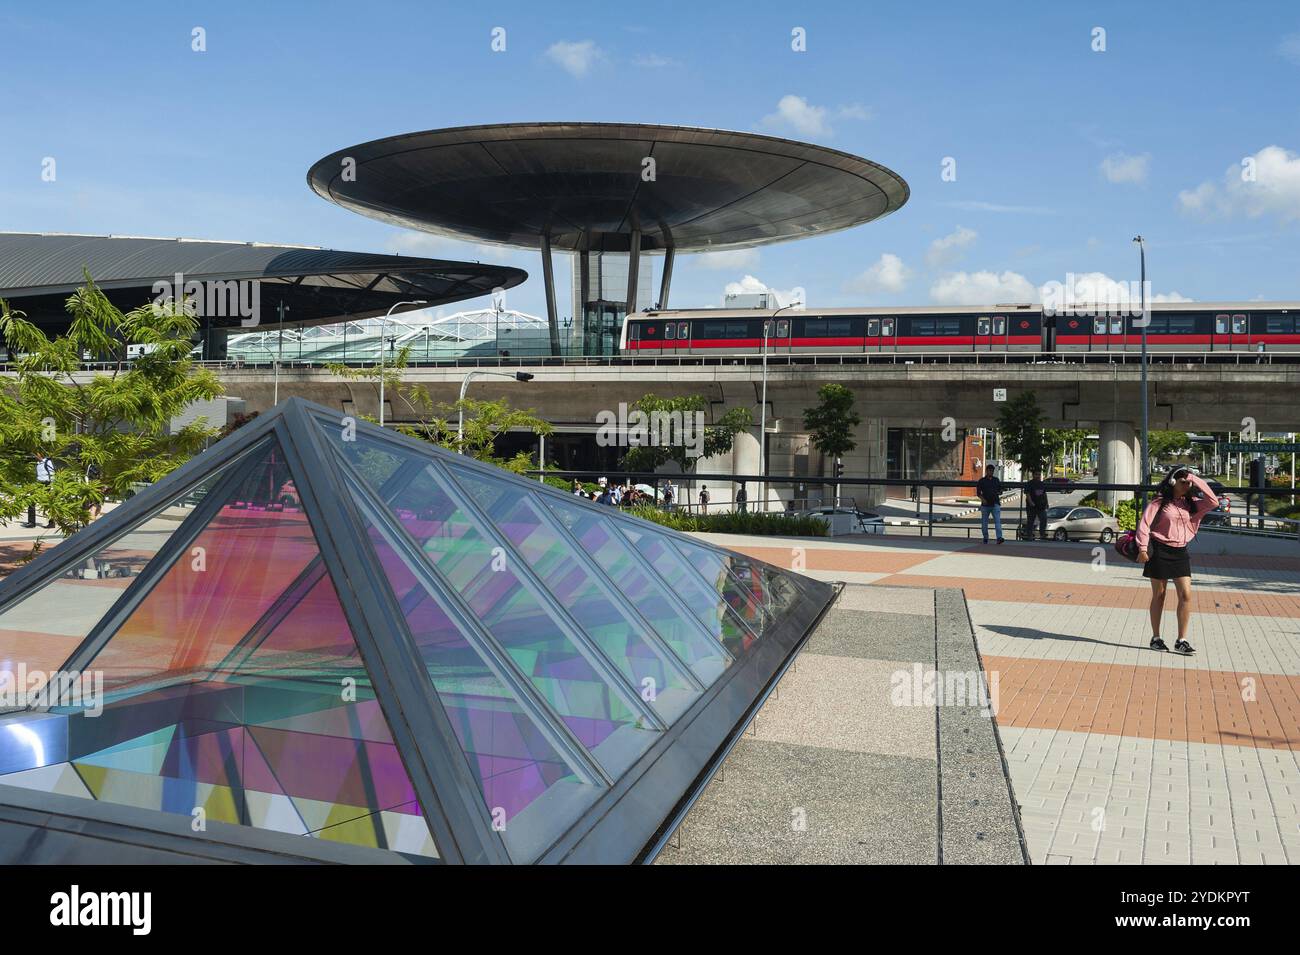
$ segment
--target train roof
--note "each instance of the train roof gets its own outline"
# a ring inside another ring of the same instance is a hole
[[[973,306],[931,306],[806,308],[798,311],[786,309],[782,315],[849,316],[943,315],[983,315],[1021,313],[1036,314],[1042,311],[1041,304],[1019,303],[1004,303],[995,305]],[[1151,303],[1151,312],[1207,311],[1211,312],[1300,311],[1300,301],[1251,301],[1247,302],[1169,302]],[[754,308],[740,309],[709,308],[656,310],[639,313],[638,317],[760,318],[773,316],[779,310]]]

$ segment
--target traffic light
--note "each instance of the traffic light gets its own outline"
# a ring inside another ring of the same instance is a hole
[[[838,479],[844,476],[844,466],[842,460],[838,458],[836,458],[834,466],[834,477]]]

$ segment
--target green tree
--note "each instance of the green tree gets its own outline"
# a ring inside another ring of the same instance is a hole
[[[630,447],[621,460],[621,466],[628,471],[652,472],[668,462],[675,462],[683,474],[691,473],[699,460],[728,452],[732,449],[736,435],[752,427],[754,418],[748,408],[738,407],[728,411],[710,426],[703,426],[703,442],[679,440],[665,427],[659,429],[661,444],[646,444]],[[694,434],[695,422],[703,420],[709,409],[709,400],[703,395],[692,395],[668,398],[647,394],[630,406],[629,411],[645,413],[647,422],[679,421],[692,429],[689,433]]]
[[[1158,466],[1160,461],[1165,458],[1178,455],[1188,450],[1191,444],[1186,433],[1182,431],[1172,430],[1150,430],[1148,434],[1148,471],[1154,471]]]
[[[0,332],[14,361],[15,374],[0,385],[0,520],[12,520],[34,503],[65,537],[89,523],[89,508],[102,504],[107,496],[124,496],[136,482],[155,482],[189,459],[217,433],[202,419],[172,432],[171,420],[193,402],[217,397],[223,391],[215,374],[195,367],[191,354],[198,325],[190,302],[149,303],[124,314],[112,304],[87,273],[84,286],[68,297],[69,331],[52,338],[4,301],[0,301]],[[47,485],[35,481],[36,453],[48,454],[56,463],[55,479]],[[88,355],[110,366],[106,372],[83,373],[80,366]],[[142,354],[128,361],[128,346],[145,346]]]
[[[853,432],[862,420],[855,410],[853,392],[843,385],[836,383],[827,383],[818,390],[819,405],[804,410],[804,427],[809,432],[812,445],[823,454],[838,460],[846,453],[856,448]],[[835,486],[834,498],[837,506],[841,495],[838,482]]]
[[[327,366],[335,374],[351,380],[378,382],[383,379],[386,393],[395,395],[418,419],[417,423],[397,425],[394,430],[516,473],[522,473],[535,466],[532,453],[521,451],[509,459],[495,455],[496,440],[505,433],[523,429],[539,436],[552,434],[553,426],[529,409],[513,408],[506,399],[480,400],[468,398],[451,403],[435,403],[426,386],[406,382],[403,376],[408,365],[410,346],[401,349],[383,368],[353,368],[336,362]],[[458,438],[457,427],[459,412],[464,409],[464,438]],[[375,421],[372,416],[363,416],[366,420]]]
[[[1023,477],[1027,477],[1028,472],[1041,468],[1047,455],[1042,426],[1044,416],[1033,391],[1023,391],[1006,403],[999,413],[998,430],[1002,437],[1003,450],[1006,456],[1020,463]]]
[[[1076,445],[1085,443],[1089,432],[1084,429],[1072,428],[1074,429],[1046,429],[1044,434],[1045,456],[1050,459],[1050,465],[1054,468],[1058,455],[1063,467],[1065,461]]]

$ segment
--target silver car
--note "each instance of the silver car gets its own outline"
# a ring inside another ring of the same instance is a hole
[[[1112,542],[1119,530],[1117,519],[1107,515],[1097,508],[1085,506],[1055,506],[1047,510],[1047,532],[1054,539],[1060,541],[1074,540],[1086,538],[1099,540],[1104,543]]]

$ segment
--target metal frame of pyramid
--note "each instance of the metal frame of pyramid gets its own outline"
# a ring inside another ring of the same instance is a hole
[[[274,438],[441,862],[625,863],[649,860],[714,772],[833,598],[833,588],[387,430],[292,397],[0,583],[0,620],[26,598],[70,571],[207,479],[215,482],[63,664],[68,671],[86,670],[223,506],[224,492],[247,476],[249,453]],[[456,505],[470,516],[485,542],[505,554],[528,596],[570,639],[610,694],[636,718],[623,735],[648,741],[611,769],[458,590],[394,511],[392,496],[366,479],[343,451],[333,429],[354,428],[370,447],[442,476]],[[569,788],[586,794],[579,811],[511,850],[486,799],[457,725],[433,680],[407,611],[378,553],[376,539],[401,562],[510,691],[510,700],[571,768],[577,780]],[[162,861],[169,854],[250,861],[393,861],[407,857],[367,848],[217,821],[194,834],[185,817],[157,810],[5,785],[6,735],[0,732],[0,861],[100,861],[113,857],[91,835],[143,853],[136,861]],[[475,497],[466,482],[501,490],[502,503],[526,500],[566,557],[565,568],[597,590],[614,622],[626,621],[683,688],[682,709],[670,718],[635,694],[638,687]],[[714,675],[693,672],[655,633],[649,615],[624,593],[557,515],[579,510],[602,528],[614,527],[638,574],[653,583],[694,632],[708,633],[693,617],[715,613],[747,633],[743,651],[720,651],[728,664]],[[681,566],[717,561],[725,588],[781,590],[780,613],[761,612],[762,625],[746,623],[712,579],[694,565],[697,578],[674,585],[630,541],[668,539]],[[291,616],[309,585],[297,580],[279,599]],[[37,715],[32,710],[0,710],[0,731]],[[687,591],[718,597],[716,609],[689,606]]]

